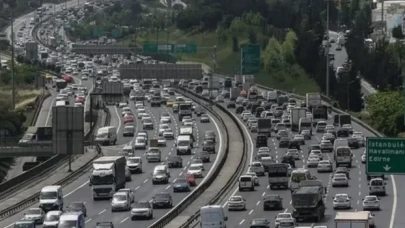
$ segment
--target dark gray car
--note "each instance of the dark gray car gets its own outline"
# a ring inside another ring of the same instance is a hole
[[[199,151],[201,152],[196,152],[195,155],[195,157],[200,159],[205,163],[210,162],[210,154],[206,151]]]
[[[125,126],[123,130],[123,136],[125,137],[130,136],[128,137],[133,137],[135,132],[135,127],[132,125],[125,125]]]
[[[190,185],[189,184],[186,178],[177,178],[175,182],[173,184],[173,192],[187,192],[191,191]]]
[[[208,139],[204,140],[203,145],[203,149],[201,150],[206,151],[210,153],[215,153],[215,142],[212,140],[206,140]]]
[[[166,192],[160,192],[162,193],[157,193],[153,198],[152,204],[154,209],[157,208],[169,208],[173,207],[172,197],[171,197],[170,193]]]

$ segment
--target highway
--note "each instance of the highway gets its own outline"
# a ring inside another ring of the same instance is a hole
[[[85,202],[88,215],[86,219],[87,226],[94,227],[96,222],[107,221],[113,221],[116,227],[133,227],[134,222],[129,219],[130,212],[114,212],[112,215],[110,201],[93,201],[90,187],[88,185],[88,177],[89,173],[85,173],[84,175],[64,189],[65,197],[65,207],[71,202],[76,201]],[[157,193],[166,191],[172,194],[174,204],[180,202],[190,192],[182,193],[172,193],[171,184],[167,185],[152,185],[150,174],[157,163],[148,163],[144,158],[143,165],[143,174],[132,174],[132,181],[127,183],[126,187],[135,190],[135,196],[136,200],[151,200],[153,196]],[[116,126],[119,139],[116,146],[103,146],[103,151],[105,155],[117,155],[122,147],[133,139],[132,137],[123,137],[122,132],[123,124],[120,110],[114,106],[109,106],[112,116],[111,125]],[[158,131],[157,124],[159,123],[160,115],[164,113],[169,113],[172,118],[171,129],[177,134],[179,126],[182,124],[178,122],[177,114],[173,114],[172,110],[162,106],[153,108],[147,107],[147,111],[152,117],[154,124],[154,130],[148,130],[147,132],[150,139],[156,136]],[[211,123],[199,123],[199,118],[195,118],[195,136],[198,141],[196,141],[194,151],[201,150],[201,145],[204,138],[204,132],[208,130],[217,129],[219,125],[211,118]],[[171,169],[171,176],[170,181],[174,182],[176,178],[185,174],[193,156],[182,156],[184,168]],[[137,227],[147,227],[157,219],[161,217],[169,211],[169,209],[156,209],[154,212],[154,220],[149,220],[137,221]],[[163,162],[169,155],[175,155],[174,140],[167,140],[167,146],[161,148]],[[25,211],[23,211],[1,222],[0,227],[8,227],[16,221],[22,218]],[[217,153],[211,156],[211,163],[205,163],[204,177],[215,162]],[[223,149],[222,141],[218,129],[216,132],[218,141],[216,147],[216,151]],[[136,150],[136,156],[140,156],[144,155],[145,150]],[[137,132],[141,130],[141,124],[136,122]],[[136,114],[134,105],[130,101],[130,106]],[[197,179],[197,184],[203,180]]]
[[[291,194],[289,190],[270,190],[269,187],[267,177],[259,177],[260,186],[257,186],[254,192],[245,191],[239,192],[236,188],[233,194],[243,196],[246,201],[246,210],[226,212],[228,218],[227,227],[247,227],[253,218],[266,218],[270,221],[272,226],[274,226],[274,219],[277,214],[281,212],[292,212],[291,199]],[[350,176],[349,187],[344,187],[340,188],[331,186],[331,173],[317,173],[316,168],[309,168],[311,174],[316,176],[327,188],[325,219],[319,223],[307,223],[299,222],[299,225],[326,225],[330,228],[334,226],[333,222],[336,211],[332,208],[332,203],[334,195],[340,193],[347,193],[352,197],[351,202],[353,208],[347,211],[362,211],[362,199],[369,194],[365,170],[365,164],[361,164],[361,155],[365,148],[353,149],[354,157],[353,166],[350,170]],[[396,217],[395,214],[405,208],[405,198],[397,194],[405,189],[404,176],[395,176],[395,180],[391,177],[386,177],[386,182],[387,196],[382,196],[380,202],[381,210],[374,212],[377,227],[392,228],[399,228],[404,227],[404,219],[400,217]],[[279,194],[283,199],[283,203],[284,209],[279,211],[263,211],[263,196],[269,194]],[[308,156],[308,147],[312,144],[319,144],[323,134],[314,132],[314,135],[311,140],[307,140],[305,145],[301,147],[301,159],[295,163],[297,168],[306,167],[306,160]],[[268,141],[268,145],[271,150],[272,155],[279,161],[287,149],[278,147],[278,141],[273,133],[272,137]],[[372,133],[352,121],[352,125],[355,131],[359,131],[364,133],[365,137],[375,137]],[[253,161],[257,150],[254,146],[256,133],[250,133],[251,139],[251,151],[250,160]],[[329,159],[333,162],[333,153],[324,153],[324,159]],[[248,129],[241,119],[239,114],[235,114],[243,125],[248,132]],[[329,117],[328,124],[332,124],[333,113]],[[226,208],[227,202],[224,201],[220,203]],[[290,131],[290,136],[294,135]]]

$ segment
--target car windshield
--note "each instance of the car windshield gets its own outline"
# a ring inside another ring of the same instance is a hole
[[[140,159],[138,158],[128,158],[127,161],[129,164],[139,163]]]
[[[291,215],[289,214],[278,214],[277,217],[279,219],[284,219],[291,218]]]
[[[40,194],[40,198],[43,199],[56,199],[57,197],[57,192],[41,192]]]
[[[215,143],[213,141],[209,140],[208,141],[204,141],[204,145],[212,145]]]
[[[168,194],[157,194],[155,197],[155,199],[169,199],[170,197],[170,195]]]
[[[178,146],[186,146],[190,145],[189,141],[179,141],[178,144]]]
[[[364,201],[369,202],[376,201],[377,199],[377,197],[373,196],[366,196],[364,200]]]
[[[59,221],[59,217],[61,216],[54,214],[47,214],[45,218],[45,221],[49,221],[50,222],[55,221]]]
[[[138,138],[137,140],[136,138],[136,143],[144,143],[145,141],[146,140],[142,138]]]
[[[125,196],[127,195],[123,195],[119,194],[121,195],[114,195],[113,200],[116,201],[125,201],[127,197]]]
[[[73,228],[77,226],[76,222],[77,223],[75,220],[63,220],[59,222],[58,227],[59,228]]]
[[[251,224],[254,225],[266,225],[267,224],[267,220],[265,219],[254,219]]]
[[[276,196],[267,196],[266,195],[265,200],[274,201],[278,201],[279,198]]]
[[[39,209],[29,209],[27,213],[27,214],[32,215],[36,215],[41,214],[41,210]]]
[[[193,159],[191,163],[192,164],[199,164],[203,163],[201,159]]]
[[[338,195],[334,197],[336,198],[334,199],[339,200],[346,200],[349,198],[345,195]]]
[[[242,201],[242,198],[240,197],[232,197],[228,200],[234,202]]]
[[[135,204],[134,207],[135,208],[141,209],[145,208],[149,208],[150,206],[148,202],[139,202]]]
[[[197,166],[193,166],[189,167],[189,170],[200,170],[201,168]]]
[[[144,118],[143,123],[152,123],[152,120],[150,119],[145,119]]]
[[[187,183],[187,179],[183,178],[179,178],[173,183],[178,184],[182,184]]]

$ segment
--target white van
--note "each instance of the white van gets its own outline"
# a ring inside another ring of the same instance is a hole
[[[386,184],[382,178],[374,178],[373,180],[372,178],[368,184],[369,186],[369,194],[372,195],[380,195],[384,196],[386,195],[386,191],[385,186]]]
[[[223,208],[221,205],[208,205],[210,206],[205,206],[200,209],[200,220],[201,228],[226,228],[226,222],[228,218],[225,215]]]
[[[64,213],[60,216],[58,228],[85,228],[85,220],[84,216],[82,212],[68,212]]]
[[[60,107],[67,106],[67,102],[64,100],[60,100],[56,101],[56,102],[55,106],[58,107]]]
[[[296,191],[294,190],[298,189],[299,185],[301,182],[302,181],[308,180],[312,180],[312,178],[309,170],[308,169],[304,169],[300,168],[299,169],[293,170],[290,177],[289,185],[291,192]]]
[[[253,191],[255,190],[254,181],[254,177],[250,175],[243,175],[239,177],[239,185],[238,190],[241,191],[247,189]]]
[[[39,206],[44,212],[47,212],[53,210],[57,210],[62,211],[63,209],[63,196],[62,187],[58,185],[53,185],[55,186],[47,186],[43,188],[42,189],[40,193]]]
[[[103,127],[99,129],[98,128],[97,134],[95,138],[95,141],[101,144],[107,145],[112,144],[114,144],[115,146],[117,139],[117,130],[115,126],[106,126],[108,127]]]
[[[336,151],[338,147],[349,147],[348,140],[345,138],[337,138],[334,142],[334,151]]]
[[[192,145],[193,147],[193,142],[192,138],[188,135],[179,135],[177,139],[176,145],[177,149],[177,155],[191,155]]]

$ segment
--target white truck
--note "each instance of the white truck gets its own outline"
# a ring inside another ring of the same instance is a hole
[[[271,91],[267,92],[267,101],[274,103],[278,102],[277,101],[278,95],[277,91]]]
[[[179,130],[179,135],[186,135],[190,136],[190,137],[194,142],[193,127],[189,126],[181,126]]]
[[[232,88],[230,90],[230,99],[231,101],[235,101],[237,98],[238,97],[239,97],[241,90],[240,88],[236,87]]]
[[[93,169],[92,174],[90,177],[90,184],[92,187],[92,191],[93,199],[106,198],[112,198],[113,194],[121,188],[125,188],[126,180],[126,161],[125,157],[121,156],[105,156],[97,159],[93,161]]]
[[[248,82],[244,82],[242,85],[243,90],[247,92],[248,92],[252,85],[252,83]]]
[[[309,112],[312,112],[312,109],[315,108],[319,106],[321,106],[322,103],[321,98],[321,94],[319,93],[307,93],[306,96],[306,105],[308,109]]]
[[[248,83],[254,84],[254,75],[243,75],[243,83],[250,82]]]
[[[304,108],[292,108],[290,111],[290,117],[291,127],[291,131],[296,132],[298,132],[300,127],[300,119],[306,117],[306,109]]]
[[[354,211],[350,212],[337,212],[336,215],[335,220],[335,224],[334,228],[371,228],[375,227],[374,222],[374,218],[372,214],[368,211],[359,211],[355,212]]]

